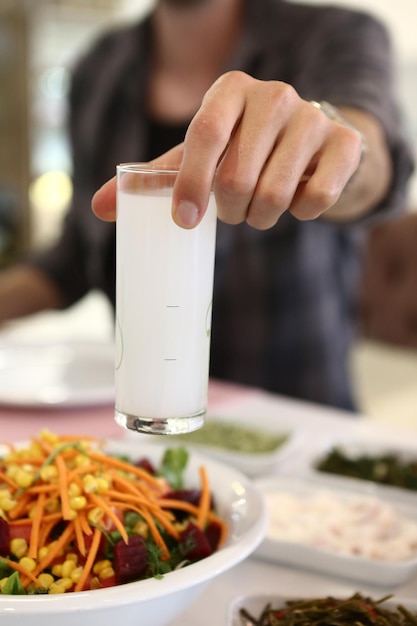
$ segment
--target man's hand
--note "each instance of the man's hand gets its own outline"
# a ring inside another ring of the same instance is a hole
[[[154,161],[180,167],[173,198],[173,218],[180,226],[191,228],[198,224],[206,208],[211,187],[215,192],[219,220],[235,225],[246,220],[253,227],[260,229],[272,227],[287,209],[299,220],[315,219],[336,204],[349,181],[358,168],[362,152],[362,141],[358,132],[327,117],[321,110],[299,97],[294,88],[285,83],[276,81],[259,81],[240,71],[233,71],[221,76],[206,93],[201,106],[191,122],[183,143]],[[93,199],[93,210],[101,219],[115,220],[115,178],[97,192]],[[362,133],[369,127],[375,132],[375,122],[359,112]],[[383,174],[380,190],[372,186],[372,195],[377,198],[386,190]],[[353,212],[360,213],[367,208],[367,196],[360,193],[362,205]]]

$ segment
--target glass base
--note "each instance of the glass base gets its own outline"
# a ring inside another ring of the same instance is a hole
[[[183,417],[157,418],[138,416],[127,414],[115,408],[115,420],[118,425],[129,430],[138,432],[139,433],[161,435],[169,435],[182,434],[194,431],[202,427],[205,421],[206,409],[202,409],[194,414]]]

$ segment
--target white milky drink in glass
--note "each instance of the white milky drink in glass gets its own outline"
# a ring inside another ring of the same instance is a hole
[[[116,403],[115,420],[124,427],[140,432],[160,434],[171,434],[189,432],[203,426],[207,401],[216,224],[216,208],[213,193],[202,222],[194,229],[184,229],[176,225],[171,216],[172,189],[176,176],[176,171],[153,170],[144,164],[126,164],[117,167],[116,279],[116,354],[115,375]]]

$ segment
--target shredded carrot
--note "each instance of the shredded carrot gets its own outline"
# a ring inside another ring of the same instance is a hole
[[[13,464],[18,465],[24,465],[41,466],[44,461],[45,460],[41,457],[15,457],[17,458],[13,458]]]
[[[11,560],[5,557],[0,557],[0,561],[2,560],[6,562],[11,569],[13,569],[29,579],[30,581],[34,582],[37,586],[41,587],[42,586],[40,582],[36,577],[30,570],[23,566],[19,563]]]
[[[97,527],[94,531],[93,539],[91,545],[86,562],[84,566],[82,574],[80,578],[76,584],[74,591],[81,591],[83,588],[92,569],[97,554],[101,539],[102,535],[100,530]]]
[[[169,508],[181,510],[188,513],[193,516],[197,517],[199,511],[199,507],[189,502],[185,501],[166,498],[160,499],[160,506],[164,509]]]
[[[9,511],[8,516],[10,520],[16,519],[23,514],[27,513],[27,507],[30,500],[30,494],[23,493],[19,499],[16,505]]]
[[[204,530],[207,520],[207,516],[210,508],[210,504],[211,496],[209,483],[207,473],[205,467],[201,466],[199,469],[200,473],[201,485],[202,486],[198,512],[197,517],[197,526],[201,529],[199,530]]]
[[[85,556],[86,552],[84,537],[83,531],[81,523],[81,515],[78,515],[74,520],[74,525],[75,535],[77,546],[79,551],[82,556]]]
[[[63,532],[53,545],[49,549],[47,554],[38,564],[33,571],[35,577],[51,564],[60,551],[69,543],[72,538],[74,534],[74,527],[73,522],[69,522],[67,526]]]
[[[28,557],[35,559],[37,557],[38,549],[40,528],[43,514],[44,512],[45,499],[45,494],[41,493],[39,497],[35,506],[35,513],[33,518],[33,522],[31,530],[30,541],[28,552]]]
[[[27,488],[26,491],[27,494],[38,494],[51,492],[59,490],[59,486],[57,484],[47,483],[48,484],[37,485]]]
[[[85,474],[89,473],[93,474],[99,469],[99,465],[97,463],[93,464],[94,463],[90,463],[88,464],[82,465],[72,470],[68,475],[68,482],[71,482],[75,477],[80,475],[81,474]]]
[[[46,542],[47,541],[49,537],[51,532],[55,526],[57,520],[52,520],[54,521],[44,522],[40,530],[39,539],[38,543],[40,547],[45,546]]]
[[[115,526],[119,531],[125,543],[128,543],[128,536],[125,528],[120,520],[109,505],[105,499],[95,494],[90,494],[90,498],[100,509],[104,511],[113,522]]]
[[[9,520],[8,524],[11,526],[32,525],[33,521],[31,517],[26,517],[13,520]],[[43,523],[52,521],[56,522],[62,519],[62,512],[58,512],[49,514],[43,516],[42,521]]]
[[[151,509],[158,509],[159,507],[156,501],[154,501],[147,499],[142,495],[137,495],[129,493],[124,493],[120,491],[117,491],[109,489],[106,494],[110,497],[115,497],[120,499],[126,502],[130,502],[145,506]]]
[[[62,512],[62,516],[64,520],[71,520],[71,511],[70,507],[68,491],[67,470],[66,466],[61,454],[58,454],[55,459],[55,464],[57,468],[58,472],[59,480],[59,487],[61,502]]]
[[[142,479],[161,490],[161,485],[159,480],[151,475],[145,470],[139,467],[134,466],[126,462],[114,457],[109,457],[103,454],[96,451],[90,451],[89,455],[90,457],[99,461],[108,466],[117,468],[125,471],[138,477]]]
[[[0,473],[0,481],[2,481],[6,484],[14,491],[18,489],[18,486],[14,480],[13,480],[4,473],[1,470]]]
[[[86,517],[85,513],[82,511],[80,511],[78,516],[80,523],[81,528],[84,534],[88,536],[89,536],[93,533],[93,529],[92,528],[89,524]]]

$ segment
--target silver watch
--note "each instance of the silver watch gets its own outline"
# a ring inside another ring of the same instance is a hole
[[[316,108],[320,109],[328,118],[337,122],[353,130],[358,134],[361,139],[362,145],[361,162],[363,158],[367,151],[367,147],[364,135],[350,122],[345,118],[338,108],[326,101],[310,101],[310,103]]]

